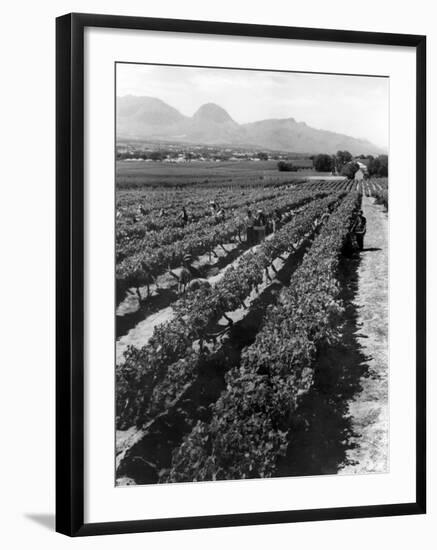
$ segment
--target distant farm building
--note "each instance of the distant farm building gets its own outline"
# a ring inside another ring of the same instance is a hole
[[[368,167],[367,163],[363,162],[363,160],[357,160],[355,161],[359,168],[355,174],[353,179],[357,182],[361,182],[368,174]]]
[[[354,176],[354,180],[357,182],[362,182],[364,178],[364,172],[362,168],[360,167],[357,171]]]
[[[358,164],[359,168],[363,173],[365,176],[368,172],[368,163],[366,163],[361,160],[355,162]]]

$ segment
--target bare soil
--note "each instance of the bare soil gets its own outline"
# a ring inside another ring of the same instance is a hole
[[[136,306],[137,314],[131,315],[132,327],[117,339],[116,346],[116,364],[123,362],[123,355],[129,345],[139,348],[147,344],[153,333],[155,327],[172,319],[174,314],[170,303],[178,297],[174,294],[168,301],[168,305],[161,303],[162,308],[158,308],[152,314],[149,307],[146,311],[138,310],[138,298],[131,295],[119,306],[117,313],[117,323],[119,323],[121,311],[126,316],[135,312],[129,309]],[[196,269],[208,267],[205,277],[213,287],[221,280],[229,268],[234,267],[250,252],[256,252],[260,245],[256,245],[248,249],[244,249],[233,243],[224,244],[225,250],[217,246],[216,251],[218,258],[209,258],[208,253],[198,258],[193,264]],[[250,305],[257,295],[269,285],[271,281],[266,281],[246,299],[246,304]],[[240,320],[245,314],[243,309],[228,314],[234,321]],[[275,260],[274,265],[276,269],[281,269],[289,254],[283,254],[284,260]],[[266,237],[266,241],[274,238],[274,232]],[[166,275],[172,280],[167,283],[174,285],[174,279]],[[173,272],[179,275],[180,269],[174,269]],[[297,208],[294,212],[298,212],[303,208]],[[273,271],[270,277],[275,278]]]
[[[349,403],[349,410],[354,435],[352,439],[355,446],[346,453],[349,465],[343,468],[339,473],[347,474],[384,472],[388,470],[388,257],[388,218],[383,206],[375,204],[375,199],[363,196],[363,211],[367,221],[367,231],[358,271],[358,289],[355,299],[355,304],[358,312],[357,323],[359,330],[356,337],[365,356],[368,369],[360,381],[362,389]]]
[[[368,224],[363,251],[341,257],[338,274],[341,292],[340,296],[345,308],[341,341],[320,348],[313,366],[312,386],[302,395],[290,424],[288,448],[285,456],[278,461],[278,475],[287,477],[316,475],[381,473],[387,471],[388,463],[388,263],[387,216],[382,206],[376,205],[373,198],[363,198],[363,208]]]

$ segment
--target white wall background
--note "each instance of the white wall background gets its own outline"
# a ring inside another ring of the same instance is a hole
[[[72,540],[53,532],[54,494],[54,286],[55,63],[55,17],[71,11],[302,26],[423,34],[428,34],[428,98],[437,97],[437,37],[435,9],[431,1],[421,0],[402,6],[393,0],[369,0],[358,5],[346,0],[299,2],[228,0],[209,2],[166,0],[149,4],[136,0],[98,2],[94,0],[59,0],[50,4],[16,1],[5,5],[2,10],[0,82],[1,198],[0,218],[2,301],[0,324],[2,368],[0,401],[2,425],[0,461],[1,480],[0,491],[0,541],[5,549],[33,547],[51,549],[95,547],[108,549],[122,546],[132,548],[246,548],[261,549],[271,546],[335,549],[434,548],[437,532],[437,502],[436,479],[432,466],[437,461],[435,420],[437,408],[432,397],[437,388],[435,368],[437,357],[435,346],[429,345],[429,512],[427,516],[359,520],[105,537]],[[437,304],[437,292],[431,283],[437,279],[437,262],[431,240],[437,231],[436,215],[429,211],[429,340],[434,339],[437,325],[433,310]],[[428,157],[432,160],[437,144],[435,101],[428,101]],[[436,183],[429,178],[428,205],[437,204]]]

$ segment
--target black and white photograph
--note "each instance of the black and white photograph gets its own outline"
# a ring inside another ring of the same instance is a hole
[[[437,27],[425,0],[403,11],[396,3],[371,0],[355,13],[346,0],[304,3],[266,2],[130,1],[33,3],[25,1],[6,4],[2,37],[3,209],[1,214],[3,254],[2,397],[4,432],[1,539],[6,550],[33,547],[54,550],[86,549],[141,549],[264,550],[272,544],[321,550],[431,549],[437,530],[437,477],[427,476],[428,464],[437,462],[434,421],[437,409],[427,398],[437,384],[437,350],[427,336],[437,331],[437,265],[433,235],[437,230],[437,185],[427,185],[428,150],[437,150],[437,135],[429,121],[437,80]]]
[[[116,128],[115,145],[116,191],[115,287],[116,301],[116,486],[276,477],[384,473],[389,471],[388,448],[388,152],[389,78],[379,75],[323,74],[129,63],[116,63]]]

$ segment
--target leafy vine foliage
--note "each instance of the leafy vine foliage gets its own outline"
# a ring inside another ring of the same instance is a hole
[[[117,475],[143,483],[255,478],[275,476],[292,438],[300,398],[312,387],[314,362],[318,351],[340,340],[343,314],[337,271],[340,254],[345,251],[352,210],[360,205],[362,192],[384,197],[385,183],[333,180],[254,187],[186,188],[182,191],[158,192],[140,216],[128,192],[120,201],[125,213],[117,218],[117,283],[124,293],[129,287],[147,285],[167,269],[180,266],[185,254],[196,258],[232,241],[239,242],[238,259],[226,268],[212,284],[200,284],[173,301],[171,319],[157,326],[147,344],[139,348],[130,345],[116,368],[116,422],[118,430],[125,430],[121,446],[117,448]],[[278,210],[282,216],[280,229],[252,249],[240,239],[248,204],[268,215]],[[227,213],[225,221],[208,213],[208,200],[219,198]],[[190,222],[185,224],[175,215],[180,207],[180,197],[190,210]],[[243,325],[252,333],[239,340]],[[164,204],[171,215],[164,219],[160,212]],[[243,321],[234,325],[229,316]]]
[[[264,242],[255,252],[249,251],[235,266],[228,269],[218,284],[213,287],[201,287],[178,300],[173,307],[175,316],[172,320],[157,326],[147,345],[140,349],[129,347],[125,355],[125,361],[116,369],[117,397],[117,422],[120,429],[135,425],[139,427],[151,420],[153,416],[162,412],[161,408],[175,399],[189,381],[190,374],[195,372],[197,363],[210,351],[204,345],[208,328],[225,314],[240,308],[246,297],[259,285],[263,283],[265,272],[281,254],[293,252],[296,243],[312,231],[316,221],[345,194],[342,191],[309,203],[274,235],[272,239]],[[193,346],[196,341],[199,345]]]
[[[233,213],[229,219],[219,222],[213,217],[209,216],[186,227],[173,228],[167,227],[155,233],[147,233],[147,238],[129,240],[128,238],[117,246],[117,255],[116,280],[119,288],[144,285],[153,281],[153,278],[163,273],[166,269],[180,266],[184,256],[189,255],[195,257],[213,251],[215,247],[236,238],[244,228],[244,219],[247,208],[247,199],[240,201],[240,205]],[[268,215],[277,210],[283,214],[317,198],[328,195],[326,191],[315,192],[307,190],[297,191],[293,193],[283,190],[268,195],[264,194],[254,198],[254,204]]]
[[[226,389],[212,407],[210,422],[199,421],[174,452],[171,468],[161,474],[161,481],[193,481],[266,477],[274,475],[278,457],[285,455],[289,436],[290,422],[300,396],[308,390],[312,382],[312,363],[318,347],[335,342],[340,336],[342,305],[339,298],[340,289],[336,277],[339,257],[348,232],[350,215],[353,208],[359,205],[360,197],[357,193],[350,193],[330,217],[292,278],[289,286],[283,290],[277,303],[267,313],[262,330],[258,333],[254,343],[243,351],[240,366],[229,371],[226,376]]]

